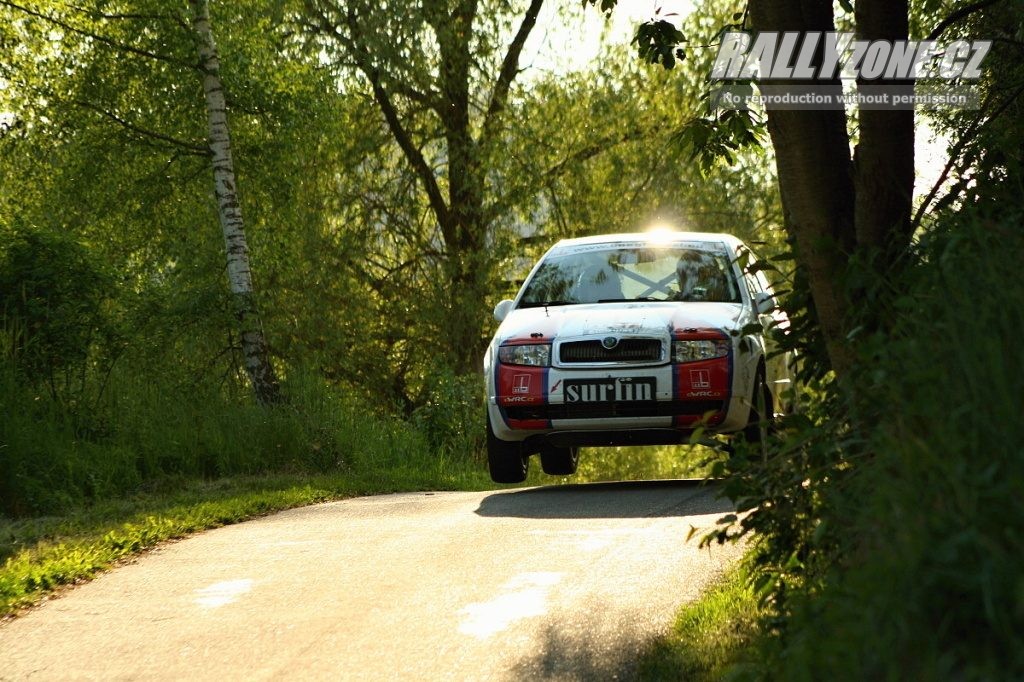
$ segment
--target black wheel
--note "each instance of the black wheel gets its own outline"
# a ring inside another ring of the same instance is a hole
[[[540,455],[541,465],[544,472],[549,475],[560,475],[565,476],[575,474],[578,466],[579,449],[575,447],[566,448],[562,448],[550,446],[543,446],[540,451]]]
[[[522,444],[518,442],[506,441],[499,439],[494,435],[488,411],[487,420],[487,449],[489,473],[494,482],[505,484],[521,483],[526,479],[528,470],[529,456],[524,454]]]
[[[752,393],[751,406],[746,427],[744,429],[744,436],[747,441],[753,443],[761,443],[766,441],[774,414],[774,408],[772,395],[767,385],[764,368],[760,367],[757,372]]]

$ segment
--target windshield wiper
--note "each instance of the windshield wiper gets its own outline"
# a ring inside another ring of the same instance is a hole
[[[626,298],[621,298],[601,299],[596,302],[600,303],[609,303],[632,302],[662,302],[666,299],[659,299],[643,296],[644,297]]]
[[[551,307],[556,306],[573,305],[578,303],[577,301],[557,300],[551,301],[525,302],[520,304],[520,308]]]

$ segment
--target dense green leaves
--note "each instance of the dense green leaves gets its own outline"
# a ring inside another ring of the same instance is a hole
[[[60,377],[85,363],[92,347],[110,336],[111,330],[110,312],[105,304],[114,295],[114,278],[85,248],[66,237],[49,232],[24,228],[15,230],[0,228],[0,317],[9,347],[3,351],[27,379],[47,383],[56,397]]]
[[[641,59],[653,64],[660,64],[667,69],[673,69],[676,59],[681,60],[685,58],[685,53],[679,46],[686,40],[684,35],[670,22],[663,19],[645,23],[638,27],[633,41],[636,46]]]
[[[728,109],[706,118],[695,118],[685,124],[675,135],[675,139],[689,154],[691,160],[697,161],[702,172],[707,174],[717,162],[723,161],[728,166],[734,165],[741,150],[759,150],[764,143],[763,136],[763,122],[758,120],[751,112]]]

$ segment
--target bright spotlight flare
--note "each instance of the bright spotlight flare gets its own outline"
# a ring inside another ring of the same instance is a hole
[[[653,225],[645,230],[645,234],[650,236],[650,241],[660,245],[668,244],[677,239],[681,231],[666,224],[659,223]]]

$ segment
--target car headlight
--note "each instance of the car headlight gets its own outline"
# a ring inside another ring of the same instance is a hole
[[[519,345],[503,346],[499,348],[498,355],[500,361],[505,364],[539,366],[550,366],[551,352],[551,344],[542,345]]]
[[[724,357],[729,354],[731,343],[727,340],[678,340],[673,343],[672,361],[678,363],[698,361]]]

